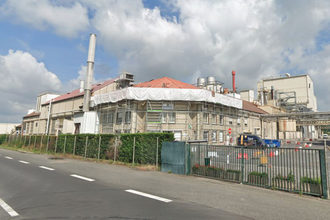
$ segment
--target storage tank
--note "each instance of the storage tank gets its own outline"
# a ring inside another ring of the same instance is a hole
[[[199,77],[197,80],[197,86],[201,88],[205,86],[205,82],[206,82],[205,78]]]
[[[207,79],[207,85],[215,85],[216,84],[216,80],[215,77],[211,76],[208,76]]]

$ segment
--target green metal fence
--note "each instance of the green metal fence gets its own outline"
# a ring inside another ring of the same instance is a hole
[[[316,149],[275,149],[269,148],[265,149],[249,148],[226,146],[211,146],[203,144],[191,144],[190,150],[192,169],[192,175],[199,175],[213,178],[232,181],[262,187],[318,196],[327,198],[327,178],[326,171],[325,154],[324,150]]]
[[[186,175],[190,174],[190,168],[191,166],[189,162],[190,160],[190,150],[189,145],[184,142],[164,142],[162,143],[161,156],[161,171],[164,172],[170,172],[178,174]]]

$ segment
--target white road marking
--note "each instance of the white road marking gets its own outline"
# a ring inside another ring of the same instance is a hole
[[[124,190],[127,192],[135,194],[146,197],[157,200],[168,203],[173,201],[165,198],[164,198],[149,194],[141,192],[134,190],[128,189],[130,190]]]
[[[0,206],[12,217],[19,216],[19,214],[14,210],[6,203],[0,198]]]
[[[14,158],[7,156],[4,158],[9,159],[10,159],[10,160]]]
[[[29,164],[31,163],[26,161],[20,160],[18,161],[21,163],[25,164]]]
[[[89,178],[74,174],[71,174],[70,176],[84,180],[91,182],[96,180]]]
[[[56,169],[54,169],[49,167],[43,166],[39,166],[40,168],[52,171]]]

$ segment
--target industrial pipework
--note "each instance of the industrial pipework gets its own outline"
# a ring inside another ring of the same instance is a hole
[[[90,34],[89,48],[88,52],[87,67],[87,71],[85,83],[84,96],[83,110],[84,112],[88,112],[89,111],[90,103],[90,99],[92,86],[93,74],[94,64],[95,50],[96,38],[96,34]]]
[[[233,69],[232,74],[232,81],[233,93],[236,93],[235,80],[235,75],[236,73]]]

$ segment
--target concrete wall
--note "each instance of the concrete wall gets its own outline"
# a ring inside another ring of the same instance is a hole
[[[0,123],[0,134],[9,134],[13,131],[15,131],[15,126],[16,126],[20,125],[16,123]]]

